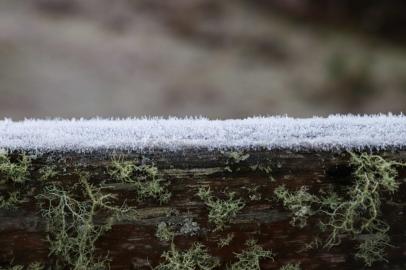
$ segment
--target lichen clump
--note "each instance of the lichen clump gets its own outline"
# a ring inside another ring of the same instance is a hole
[[[43,167],[39,170],[40,178],[38,178],[42,181],[48,181],[48,180],[53,178],[58,175],[58,173],[55,165],[48,165]]]
[[[7,152],[8,151],[0,150],[0,184],[6,185],[10,187],[10,189],[18,189],[14,191],[7,191],[0,195],[0,209],[13,209],[15,208],[24,201],[22,197],[22,191],[27,189],[27,187],[23,185],[29,178],[29,169],[31,165],[31,158],[24,154],[21,154],[19,158],[14,161],[12,161]]]
[[[251,156],[248,154],[244,154],[243,152],[237,151],[233,151],[235,152],[223,152],[227,159],[226,161],[226,165],[224,169],[225,171],[230,172],[236,171],[240,171],[240,167],[239,164],[244,161],[246,160]]]
[[[274,195],[275,193],[277,199],[283,202],[283,205],[289,209],[292,212],[293,216],[291,221],[291,225],[296,226],[302,228],[307,225],[307,220],[310,216],[314,214],[314,210],[312,208],[312,204],[318,199],[307,191],[309,189],[305,186],[301,187],[300,189],[294,192],[289,192],[283,184],[274,190]]]
[[[155,234],[157,238],[158,238],[162,241],[172,241],[175,235],[175,233],[166,222],[160,222],[157,227],[156,234]]]
[[[44,268],[44,267],[41,263],[37,262],[32,262],[34,263],[30,263],[27,267],[25,267],[21,265],[15,265],[7,267],[0,267],[0,270],[25,270],[23,269],[30,270],[43,270]]]
[[[355,185],[350,188],[347,193],[348,197],[340,202],[337,206],[326,212],[330,219],[324,225],[332,229],[330,236],[327,242],[327,246],[332,246],[340,244],[341,235],[345,234],[378,233],[386,233],[389,229],[389,225],[380,218],[381,214],[380,206],[382,193],[387,192],[392,195],[398,189],[399,183],[395,180],[398,174],[395,166],[400,165],[404,166],[404,164],[391,161],[387,161],[381,157],[376,155],[360,154],[362,155],[351,154],[351,163],[355,168],[354,176],[355,178]]]
[[[375,233],[377,234],[367,235],[365,239],[361,242],[357,248],[356,258],[362,259],[369,268],[373,263],[381,261],[388,262],[384,255],[385,248],[390,247],[390,239],[388,235],[384,233]]]
[[[10,181],[14,183],[24,183],[28,178],[29,172],[29,168],[31,164],[31,160],[28,156],[24,154],[20,156],[20,157],[16,162],[12,162],[8,155],[6,151],[0,149],[0,173],[3,177],[0,182]]]
[[[324,231],[328,232],[328,236],[324,243],[324,247],[330,248],[340,244],[343,238],[347,237],[360,242],[355,257],[363,260],[365,264],[369,266],[376,261],[385,261],[385,248],[390,246],[388,232],[390,228],[388,224],[381,218],[381,198],[384,193],[392,194],[398,190],[399,184],[396,180],[398,173],[396,169],[397,166],[406,166],[406,164],[394,161],[388,161],[377,155],[361,154],[356,154],[350,153],[351,157],[350,164],[355,168],[354,175],[355,182],[353,186],[349,187],[343,196],[338,196],[334,192],[322,197],[318,197],[309,193],[303,186],[300,190],[293,192],[289,192],[283,185],[274,190],[276,197],[293,213],[292,224],[301,227],[306,226],[308,217],[318,214],[322,215],[321,227]],[[359,236],[363,234],[367,234],[372,236],[366,239],[361,239]]]
[[[266,175],[268,175],[267,176],[271,182],[275,182],[276,181],[272,175],[273,171],[270,160],[266,160],[265,162],[259,163],[258,163],[255,165],[250,166],[251,170],[254,171],[258,171]]]
[[[108,269],[108,257],[95,257],[95,243],[106,231],[110,230],[111,226],[115,220],[124,219],[134,219],[136,216],[134,210],[124,205],[117,207],[112,204],[115,198],[112,194],[108,194],[103,193],[101,188],[96,187],[89,183],[89,176],[86,174],[80,174],[79,183],[69,190],[56,185],[50,185],[46,186],[43,193],[37,196],[39,200],[44,201],[43,205],[42,214],[46,218],[49,235],[48,240],[50,247],[50,255],[57,256],[57,264],[62,263],[75,270],[82,270],[89,269],[93,270]],[[110,217],[105,224],[96,224],[94,220],[99,211],[110,212]]]
[[[116,157],[112,159],[111,164],[108,169],[108,172],[114,179],[123,183],[131,184],[134,188],[137,194],[138,201],[144,201],[150,198],[158,201],[162,204],[168,202],[172,194],[167,190],[168,183],[163,179],[159,176],[157,167],[148,164],[144,164],[138,165],[133,161],[126,161],[121,157]]]
[[[23,202],[23,200],[21,197],[21,196],[20,192],[16,191],[14,192],[10,192],[8,193],[8,197],[2,196],[0,196],[0,209],[13,209],[17,207],[17,205]]]
[[[298,263],[292,264],[294,263],[289,263],[285,265],[280,268],[280,270],[301,270],[300,265]]]
[[[260,270],[260,261],[264,259],[268,259],[274,261],[274,256],[273,252],[269,250],[265,250],[260,246],[259,246],[255,240],[249,240],[246,242],[247,248],[240,253],[235,253],[237,261],[230,266],[227,270]]]
[[[170,250],[162,254],[163,262],[153,269],[156,270],[210,270],[214,269],[220,265],[219,259],[209,254],[205,246],[199,243],[194,243],[192,247],[185,251],[179,251],[172,242]]]
[[[230,245],[230,244],[234,238],[234,233],[229,233],[224,237],[220,238],[217,244],[218,247],[221,248],[225,247]]]
[[[234,192],[227,193],[227,199],[222,199],[214,197],[209,187],[201,187],[197,194],[201,200],[203,200],[206,205],[209,209],[208,220],[215,225],[215,231],[223,230],[226,225],[235,217],[240,210],[244,208],[245,204],[240,198],[236,199]]]

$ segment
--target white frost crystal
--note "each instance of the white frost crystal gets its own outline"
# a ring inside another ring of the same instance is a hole
[[[149,150],[153,149],[178,150],[189,148],[225,149],[229,148],[242,149],[256,148],[302,150],[364,149],[368,148],[385,149],[389,147],[402,148],[406,147],[406,117],[402,115],[367,115],[363,116],[345,115],[333,115],[326,118],[318,117],[301,119],[282,116],[272,117],[255,117],[239,120],[211,120],[204,118],[177,118],[103,119],[41,120],[29,119],[22,121],[14,121],[7,119],[0,121],[0,147],[9,150],[19,150],[45,152],[50,151],[65,151],[88,152],[103,150]]]

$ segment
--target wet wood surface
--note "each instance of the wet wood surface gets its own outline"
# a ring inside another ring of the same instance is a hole
[[[296,152],[285,150],[252,150],[243,152],[250,156],[237,164],[232,163],[226,152],[190,149],[175,152],[155,150],[142,153],[118,153],[104,152],[87,154],[69,153],[50,153],[38,156],[33,161],[30,179],[27,183],[29,191],[22,205],[16,209],[0,209],[0,265],[6,265],[10,263],[25,265],[35,261],[45,262],[49,261],[46,223],[39,212],[40,208],[34,196],[39,193],[38,170],[46,164],[57,165],[58,175],[55,180],[72,184],[79,180],[72,173],[78,169],[91,172],[91,182],[95,184],[111,179],[107,171],[113,155],[120,155],[129,160],[149,160],[158,167],[160,175],[170,183],[168,188],[172,195],[168,203],[160,204],[152,200],[139,203],[128,184],[109,185],[109,190],[119,196],[120,201],[136,207],[142,217],[132,222],[120,222],[113,225],[112,229],[100,238],[97,243],[97,252],[101,255],[108,254],[111,259],[111,269],[150,269],[148,265],[156,266],[162,261],[161,254],[170,248],[170,243],[158,239],[155,235],[158,224],[164,222],[173,226],[176,232],[174,242],[179,249],[187,249],[196,241],[208,246],[210,254],[221,258],[222,270],[236,259],[234,253],[243,251],[247,239],[256,239],[263,248],[271,250],[275,253],[275,261],[265,260],[261,262],[261,269],[277,269],[289,262],[300,263],[302,269],[406,269],[406,197],[405,168],[399,168],[400,191],[383,199],[383,218],[391,227],[389,233],[393,247],[386,248],[388,263],[377,263],[368,268],[354,258],[355,246],[353,240],[343,240],[341,245],[328,249],[320,247],[310,250],[304,250],[305,245],[311,242],[318,236],[323,236],[318,226],[319,218],[316,216],[311,218],[308,225],[301,229],[290,225],[291,214],[275,199],[274,189],[282,184],[291,190],[296,190],[303,186],[309,187],[309,191],[316,193],[329,187],[339,192],[353,184],[352,170],[349,164],[349,154],[343,151],[325,152],[304,151]],[[215,196],[222,197],[224,191],[236,192],[236,196],[243,199],[246,205],[223,231],[215,233],[213,225],[208,222],[208,210],[203,201],[196,195],[199,187],[209,184]],[[387,160],[406,160],[406,151],[399,150],[390,152],[379,152]],[[218,247],[218,240],[229,233],[236,235],[229,245],[222,248]],[[265,164],[271,167],[273,180],[265,173],[252,168],[259,164]],[[191,233],[180,233],[182,226],[195,221],[198,227]],[[1,186],[2,193],[11,187]],[[104,222],[102,216],[98,222]]]

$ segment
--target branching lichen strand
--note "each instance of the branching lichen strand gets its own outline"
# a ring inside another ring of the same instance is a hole
[[[235,253],[237,261],[228,267],[228,270],[260,270],[260,260],[267,259],[274,261],[274,255],[272,251],[268,250],[264,250],[261,246],[257,245],[256,240],[249,240],[246,242],[247,248],[240,253]]]
[[[160,222],[157,227],[156,233],[155,236],[162,241],[172,241],[175,235],[175,233],[168,224],[164,222]]]
[[[217,244],[218,247],[221,248],[225,247],[230,245],[230,244],[234,238],[234,233],[229,233],[224,237],[220,238]]]
[[[57,176],[56,166],[52,165],[42,167],[39,171],[40,177],[39,179],[42,181],[47,181],[52,178],[56,176]]]
[[[194,243],[191,248],[183,252],[178,250],[172,242],[170,250],[162,254],[163,262],[153,269],[156,270],[210,270],[214,269],[220,265],[218,258],[214,257],[208,253],[206,247],[199,243]]]
[[[350,153],[351,158],[350,163],[355,169],[354,174],[355,184],[349,188],[344,196],[340,197],[335,193],[331,193],[327,196],[323,197],[318,197],[307,192],[307,188],[303,187],[298,191],[294,192],[290,192],[282,185],[275,189],[275,195],[293,214],[292,224],[301,227],[306,226],[308,217],[317,214],[326,216],[326,221],[321,221],[321,228],[329,234],[323,246],[329,248],[340,244],[343,237],[349,237],[355,240],[359,239],[361,234],[368,234],[374,236],[366,239],[361,240],[356,257],[362,259],[366,265],[370,266],[377,261],[385,261],[385,248],[389,246],[389,237],[387,233],[391,227],[381,218],[381,197],[384,192],[391,194],[398,190],[399,184],[396,180],[398,174],[396,166],[406,166],[406,164],[394,161],[388,161],[377,155],[361,154]]]
[[[143,164],[141,165],[137,165],[132,161],[126,161],[121,157],[114,157],[111,162],[111,164],[108,169],[108,172],[114,179],[123,183],[127,183],[133,185],[136,191],[138,200],[141,201],[151,198],[158,201],[162,204],[168,202],[171,196],[171,194],[167,189],[168,184],[165,180],[160,178],[158,174],[158,170],[156,166]]]
[[[20,157],[16,162],[12,162],[7,154],[7,152],[3,150],[0,150],[0,174],[4,176],[6,181],[10,181],[14,183],[24,183],[28,178],[29,172],[29,168],[31,164],[31,158],[24,154],[23,153]],[[0,182],[4,182],[2,179]]]
[[[50,246],[50,255],[57,255],[57,260],[75,270],[83,270],[87,269],[96,270],[108,268],[108,257],[102,258],[95,256],[95,243],[104,232],[108,231],[115,220],[120,219],[135,219],[135,213],[133,209],[124,205],[119,207],[113,206],[112,203],[115,198],[112,194],[103,194],[101,189],[94,186],[89,183],[87,174],[80,174],[80,180],[76,188],[84,194],[85,200],[80,200],[73,191],[67,190],[55,185],[46,186],[43,193],[37,196],[37,198],[46,202],[47,208],[43,208],[42,212],[47,221],[49,235],[48,239]],[[110,212],[111,215],[106,224],[98,225],[94,223],[95,214],[100,210]]]
[[[357,248],[357,252],[355,255],[355,257],[363,261],[366,266],[370,267],[373,263],[383,261],[388,262],[384,255],[385,248],[390,247],[390,239],[388,235],[384,233],[377,233],[368,236],[362,241]]]
[[[355,185],[350,188],[347,193],[349,199],[341,201],[335,208],[331,207],[323,212],[329,216],[328,222],[323,224],[331,233],[326,243],[327,248],[340,244],[342,235],[357,235],[362,233],[385,234],[389,231],[389,225],[381,219],[381,194],[384,192],[394,193],[398,188],[399,184],[396,180],[398,173],[395,166],[406,166],[406,164],[393,161],[388,161],[377,155],[369,155],[364,153],[359,155],[351,153],[351,163],[355,168],[354,176],[355,178]]]
[[[232,218],[236,217],[237,213],[244,208],[245,204],[241,199],[235,199],[235,193],[231,192],[227,194],[228,198],[223,200],[219,198],[214,197],[211,192],[210,187],[200,187],[197,195],[198,195],[204,202],[209,209],[208,220],[215,225],[215,231],[219,231],[223,230],[226,224],[230,222]]]
[[[316,213],[312,208],[313,204],[318,201],[317,197],[313,195],[308,192],[308,188],[304,186],[297,191],[293,192],[289,192],[284,185],[281,185],[275,189],[274,192],[278,200],[282,201],[283,205],[289,209],[293,214],[292,220],[290,222],[292,226],[297,226],[301,228],[307,225],[307,219],[312,215]]]

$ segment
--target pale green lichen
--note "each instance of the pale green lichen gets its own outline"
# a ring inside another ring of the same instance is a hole
[[[275,195],[278,200],[282,201],[283,205],[291,211],[293,215],[292,219],[290,223],[294,226],[298,226],[298,227],[302,228],[307,225],[307,219],[316,212],[312,208],[312,204],[318,199],[313,195],[308,192],[308,188],[304,186],[298,190],[294,192],[289,192],[283,184],[274,190]]]
[[[209,187],[200,187],[197,195],[201,198],[209,209],[208,220],[215,225],[215,231],[223,230],[226,225],[234,218],[240,210],[244,208],[245,204],[240,198],[235,199],[235,193],[231,192],[227,193],[227,199],[222,199],[214,197]]]
[[[368,236],[362,241],[357,248],[357,252],[355,255],[355,257],[363,261],[369,268],[373,263],[383,261],[388,262],[384,255],[385,248],[390,247],[390,239],[388,235],[384,233],[377,233]]]
[[[114,157],[111,162],[111,164],[108,168],[108,172],[114,179],[123,183],[127,183],[133,185],[136,191],[138,201],[144,201],[150,198],[154,199],[158,201],[162,204],[168,202],[172,194],[167,190],[168,183],[164,179],[160,178],[158,172],[158,168],[152,165],[148,165],[144,164],[140,165],[136,165],[134,161],[126,161],[121,157]]]
[[[262,199],[262,195],[261,194],[258,190],[259,190],[260,186],[256,185],[252,187],[245,187],[245,188],[248,192],[248,197],[250,200],[251,201],[260,201]]]
[[[305,243],[303,248],[302,248],[298,251],[299,253],[304,252],[315,249],[319,249],[318,248],[323,246],[323,242],[322,241],[319,237],[315,237],[311,242],[307,243]]]
[[[88,180],[89,176],[86,174],[80,174],[79,183],[70,190],[66,190],[56,185],[49,185],[45,187],[43,193],[37,196],[38,199],[44,201],[42,211],[43,216],[46,218],[49,235],[48,239],[50,246],[50,256],[56,256],[58,261],[74,270],[83,270],[88,269],[93,270],[108,269],[108,257],[95,257],[95,243],[106,231],[110,230],[111,226],[115,220],[122,219],[132,219],[136,218],[135,210],[124,205],[118,207],[111,205],[116,198],[111,194],[104,194],[101,189],[90,184]],[[98,211],[108,212],[111,214],[106,224],[94,224],[94,218]],[[82,197],[87,198],[82,201]]]
[[[222,152],[226,157],[227,158],[226,163],[224,170],[228,172],[238,171],[240,170],[239,163],[248,159],[250,155],[248,154],[244,154],[243,152],[237,151],[233,151],[235,152]]]
[[[280,268],[280,270],[301,270],[300,265],[298,263],[292,264],[294,263],[289,263],[285,265]]]
[[[38,178],[42,181],[47,181],[52,178],[53,178],[58,175],[58,173],[55,165],[48,165],[43,167],[39,170],[40,178]]]
[[[24,154],[21,155],[19,159],[14,162],[12,162],[8,155],[6,151],[2,150],[0,152],[0,173],[4,178],[0,182],[10,181],[14,183],[23,183],[28,180],[29,172],[29,168],[31,164],[31,158]]]
[[[199,243],[195,243],[191,248],[185,251],[179,251],[172,242],[170,250],[163,253],[162,257],[164,261],[153,269],[158,270],[210,270],[214,269],[220,265],[218,258],[214,257],[208,253],[206,247]]]
[[[1,196],[0,197],[0,209],[13,209],[23,202],[23,200],[21,197],[20,192],[16,191],[14,192],[10,192],[7,197]]]
[[[263,173],[268,176],[269,180],[271,180],[271,182],[274,182],[275,180],[273,176],[272,175],[273,169],[272,171],[271,162],[268,160],[262,163],[259,163],[255,165],[250,166],[251,170],[255,171],[259,171]]]
[[[38,262],[34,262],[30,264],[29,265],[27,269],[28,270],[40,270],[44,269],[44,265]]]
[[[399,184],[396,180],[398,173],[395,166],[406,166],[406,164],[393,161],[388,161],[377,155],[372,155],[364,154],[358,155],[351,153],[351,163],[355,168],[354,176],[355,178],[355,185],[350,188],[347,193],[348,198],[343,200],[334,207],[329,207],[330,209],[324,211],[329,217],[328,222],[322,224],[331,231],[330,235],[325,246],[329,247],[340,244],[343,235],[357,235],[363,233],[367,233],[378,234],[376,233],[386,234],[389,229],[389,225],[381,219],[381,198],[383,191],[392,194],[398,189]]]
[[[132,178],[135,170],[136,164],[132,161],[124,160],[122,156],[116,157],[116,156],[112,158],[110,166],[108,168],[108,172],[113,178],[125,181]]]
[[[26,189],[22,184],[28,180],[29,173],[29,169],[31,165],[31,158],[23,153],[14,161],[11,160],[7,152],[3,150],[0,150],[0,183],[6,185],[9,189],[17,187],[20,188],[16,191],[9,192],[8,190],[1,192],[3,193],[0,197],[0,209],[13,209],[23,202],[23,199],[21,193],[24,193],[22,191]]]
[[[342,200],[342,198],[338,197],[336,193],[332,192],[325,196],[321,196],[319,197],[308,192],[308,186],[303,186],[299,189],[295,191],[288,191],[284,185],[279,185],[274,191],[277,200],[282,201],[283,205],[287,208],[292,212],[293,216],[290,222],[291,225],[302,228],[306,226],[308,218],[316,214],[321,213],[325,211],[324,209],[334,209],[338,207]]]
[[[160,222],[157,227],[156,234],[155,234],[157,238],[158,238],[162,241],[172,241],[175,235],[175,233],[170,226],[166,225],[168,224],[164,222]]]
[[[246,242],[247,248],[240,253],[235,253],[237,261],[228,267],[228,270],[260,270],[260,261],[264,259],[268,259],[274,261],[274,256],[273,252],[269,250],[265,250],[257,244],[255,240],[249,240]]]
[[[323,246],[329,248],[339,245],[344,237],[349,237],[356,240],[360,234],[368,234],[376,236],[365,240],[361,240],[356,257],[362,259],[366,265],[372,265],[373,262],[380,261],[385,261],[385,248],[389,246],[389,237],[386,235],[390,228],[388,224],[381,218],[381,198],[383,193],[392,194],[398,190],[399,184],[396,180],[398,174],[396,166],[406,166],[406,164],[394,161],[388,161],[378,155],[362,154],[356,154],[350,153],[351,158],[350,163],[355,169],[354,174],[355,184],[349,188],[344,196],[340,197],[333,193],[323,197],[318,197],[307,192],[307,188],[303,187],[298,191],[294,192],[290,192],[283,186],[278,187],[275,191],[277,198],[283,201],[284,206],[291,210],[293,214],[292,224],[301,227],[306,226],[308,217],[317,214],[327,216],[326,221],[321,221],[321,227],[324,231],[328,232],[328,236]]]
[[[25,267],[21,265],[17,265],[6,267],[0,267],[0,270],[25,270],[23,269],[30,270],[43,270],[44,268],[44,267],[41,263],[37,262],[34,262]]]
[[[225,247],[230,245],[230,244],[234,238],[234,233],[229,233],[224,237],[220,238],[217,244],[218,247],[221,248]]]

